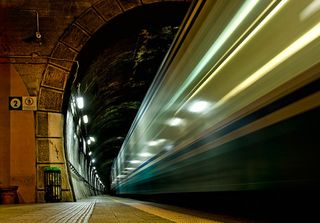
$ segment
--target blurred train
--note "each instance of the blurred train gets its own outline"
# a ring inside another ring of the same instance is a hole
[[[111,176],[111,188],[117,194],[146,194],[233,191],[250,191],[276,189],[306,189],[319,188],[320,175],[320,4],[318,0],[291,1],[265,0],[208,0],[193,2],[176,38],[144,100],[118,155],[113,164]]]

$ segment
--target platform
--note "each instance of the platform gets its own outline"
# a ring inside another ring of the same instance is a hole
[[[65,202],[55,203],[33,204],[3,205],[0,206],[0,223],[32,223],[36,222],[55,223],[87,223],[107,223],[111,222],[122,223],[146,223],[155,222],[159,223],[178,222],[194,223],[199,222],[203,223],[210,222],[245,222],[238,219],[229,218],[224,216],[208,214],[197,211],[193,211],[172,206],[123,198],[107,196],[96,196],[76,202]]]

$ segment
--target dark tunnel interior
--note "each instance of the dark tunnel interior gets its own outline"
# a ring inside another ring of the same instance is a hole
[[[79,68],[73,67],[74,77],[69,79],[68,88],[72,90],[66,93],[64,104],[64,112],[71,108],[67,106],[73,97],[82,96],[85,106],[74,115],[78,119],[87,114],[89,122],[76,133],[80,141],[88,139],[91,135],[95,141],[86,146],[90,149],[83,150],[83,144],[79,141],[80,151],[90,164],[90,160],[94,159],[97,172],[106,186],[109,185],[110,171],[113,160],[117,155],[146,93],[156,74],[158,69],[170,46],[188,9],[189,4],[184,2],[169,2],[159,4],[145,5],[137,9],[131,10],[117,17],[96,32],[78,55]],[[66,122],[65,128],[70,128]],[[91,150],[90,157],[87,155]]]

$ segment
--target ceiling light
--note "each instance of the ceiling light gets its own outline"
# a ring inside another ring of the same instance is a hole
[[[91,150],[88,154],[90,157],[92,154]]]
[[[88,116],[86,115],[83,116],[83,121],[85,124],[88,123]]]
[[[78,97],[76,98],[77,106],[79,109],[83,109],[84,107],[84,102],[83,97]]]
[[[95,138],[90,136],[89,139],[90,140],[93,142],[95,142]]]
[[[92,163],[95,163],[95,159],[92,159]]]

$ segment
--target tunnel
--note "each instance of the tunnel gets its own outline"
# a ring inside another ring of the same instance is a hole
[[[319,150],[320,56],[320,22],[318,1],[202,0],[89,0],[55,1],[23,0],[9,1],[0,1],[0,222],[248,222],[263,222],[314,221],[317,217],[317,203],[320,198]]]
[[[68,162],[76,169],[83,168],[82,176],[86,175],[92,180],[98,177],[97,182],[103,186],[105,192],[110,192],[110,183],[111,166],[120,149],[145,95],[153,80],[178,30],[189,4],[181,2],[170,2],[142,6],[117,17],[98,30],[84,46],[78,56],[79,68],[75,64],[72,71],[74,76],[69,78],[68,89],[64,100],[65,124],[65,138],[68,155]],[[72,180],[75,191],[82,191],[78,182]],[[82,195],[76,193],[75,197],[81,198],[92,194],[88,192]],[[84,116],[88,119],[86,124]],[[81,187],[87,188],[87,184]],[[93,180],[92,184],[97,184]]]

